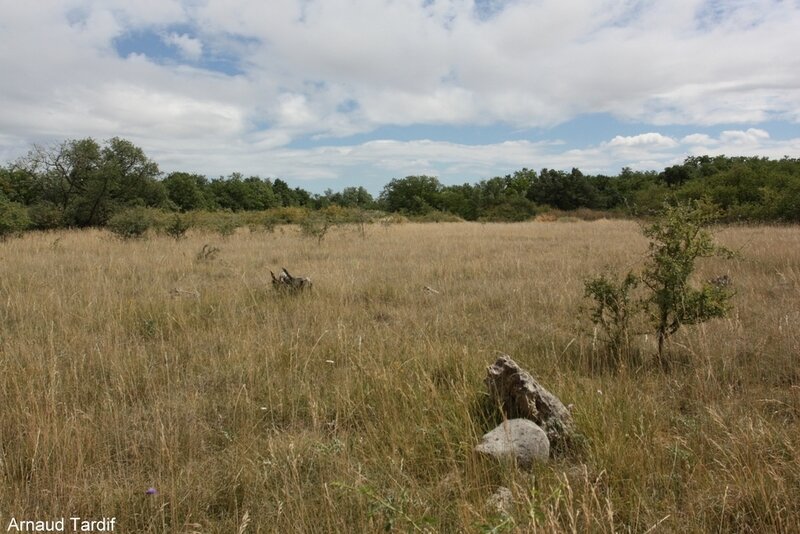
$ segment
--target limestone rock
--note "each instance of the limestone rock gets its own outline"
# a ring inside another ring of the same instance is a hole
[[[512,458],[516,460],[518,465],[522,467],[528,467],[535,461],[544,461],[548,459],[550,446],[548,438],[544,431],[531,420],[519,418],[505,421],[500,425],[484,435],[481,441],[476,447],[475,451],[500,459],[507,459]]]
[[[558,398],[538,383],[534,378],[507,355],[502,355],[487,369],[488,375],[485,381],[490,395],[495,398],[508,418],[522,418],[531,420],[543,429],[555,453],[568,450],[575,433],[574,423],[569,411]]]

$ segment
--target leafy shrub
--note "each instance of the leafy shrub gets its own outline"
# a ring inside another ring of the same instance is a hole
[[[641,281],[634,273],[630,272],[621,281],[614,276],[605,274],[590,279],[585,282],[585,298],[594,298],[594,305],[591,311],[592,322],[599,327],[607,347],[608,363],[613,367],[617,367],[625,359],[630,359],[633,354],[631,347],[631,322],[637,310],[637,305],[632,294]]]
[[[731,252],[715,244],[706,226],[715,219],[717,213],[712,206],[702,201],[666,206],[658,219],[642,230],[650,240],[646,263],[640,275],[629,273],[622,281],[603,275],[585,281],[585,297],[595,299],[591,314],[592,321],[603,330],[615,363],[619,363],[619,357],[630,349],[630,322],[634,312],[638,310],[645,311],[649,322],[654,329],[658,343],[658,359],[662,365],[666,363],[663,358],[665,341],[682,326],[701,323],[713,318],[724,317],[730,308],[730,300],[734,293],[729,283],[706,282],[698,289],[689,284],[698,259],[717,255],[730,256]],[[637,300],[630,294],[640,283],[645,291]]]
[[[310,212],[307,208],[292,206],[288,207],[284,207],[268,210],[268,214],[277,222],[285,224],[299,224],[308,217]]]
[[[221,236],[226,237],[233,235],[238,227],[238,223],[234,217],[225,217],[218,221],[215,227],[216,232],[218,232]]]
[[[20,234],[29,227],[30,223],[27,210],[21,204],[14,202],[10,202],[0,195],[0,240],[5,240],[7,237]]]
[[[335,224],[332,218],[322,213],[313,213],[305,218],[300,224],[301,231],[304,236],[317,239],[318,244],[322,244],[321,243],[330,228]]]
[[[165,233],[176,240],[179,240],[185,237],[188,230],[191,226],[191,223],[188,218],[176,213],[168,224],[164,228]]]
[[[48,230],[57,228],[63,226],[63,214],[59,207],[52,203],[48,202],[41,202],[28,207],[28,213],[32,228],[40,230]]]
[[[118,212],[111,217],[107,225],[108,229],[119,237],[126,239],[142,238],[153,224],[152,214],[147,209],[139,207],[124,209]]]
[[[713,207],[701,200],[675,206],[667,206],[659,219],[644,229],[644,235],[650,238],[648,261],[642,275],[642,281],[649,290],[645,303],[649,311],[650,319],[656,330],[659,358],[662,359],[664,342],[682,326],[700,323],[713,318],[722,317],[727,313],[733,292],[729,287],[715,286],[707,282],[699,289],[689,286],[689,280],[695,269],[696,261],[701,258],[720,255],[731,256],[731,252],[714,244],[712,236],[705,228],[715,219],[716,213]]]

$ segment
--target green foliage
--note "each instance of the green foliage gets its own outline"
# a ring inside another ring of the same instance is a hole
[[[626,359],[630,359],[633,354],[631,347],[631,322],[639,306],[632,294],[639,284],[640,280],[634,273],[629,272],[621,281],[612,275],[604,274],[585,281],[585,298],[591,298],[595,301],[591,313],[592,322],[599,327],[607,347],[608,363],[615,368]]]
[[[731,257],[731,252],[715,244],[710,233],[706,228],[718,215],[712,204],[700,201],[671,206],[666,204],[658,220],[643,228],[643,232],[650,240],[646,262],[640,275],[630,272],[621,280],[604,274],[584,281],[585,297],[595,300],[590,315],[593,323],[601,329],[608,347],[609,361],[616,368],[625,356],[634,356],[631,346],[631,323],[637,311],[644,311],[658,341],[658,356],[661,363],[666,363],[663,358],[665,341],[684,325],[698,324],[714,318],[724,317],[730,308],[730,300],[734,294],[728,283],[707,282],[696,288],[690,284],[698,259],[719,255]],[[641,285],[644,289],[644,295],[634,297],[633,292]]]
[[[301,216],[284,217],[286,223],[300,223],[307,211],[336,207],[371,211],[378,209],[413,217],[441,211],[469,221],[523,222],[549,209],[564,211],[597,210],[647,216],[657,213],[665,201],[692,201],[707,197],[721,208],[720,220],[800,222],[800,159],[785,158],[778,160],[757,157],[693,156],[662,171],[637,171],[624,167],[617,176],[585,175],[575,167],[569,171],[543,168],[539,172],[525,168],[508,175],[494,177],[472,184],[444,185],[435,176],[415,175],[390,180],[376,201],[364,187],[345,187],[340,193],[330,190],[314,195],[281,179],[267,179],[235,173],[212,180],[197,174],[175,171],[159,182],[159,167],[131,142],[116,137],[102,144],[89,138],[66,141],[54,147],[33,147],[28,156],[7,167],[0,167],[0,191],[11,201],[30,207],[33,228],[103,226],[118,209],[137,206],[177,209],[182,212],[199,211],[255,212],[275,209],[304,210]]]
[[[31,222],[31,228],[39,230],[48,230],[57,228],[63,225],[63,215],[60,209],[54,204],[50,202],[44,201],[32,205],[28,208],[28,212]]]
[[[191,223],[188,218],[176,213],[164,228],[164,232],[169,236],[177,240],[183,239],[186,235],[187,231],[191,228]]]
[[[8,200],[22,204],[29,205],[38,201],[42,196],[41,184],[37,182],[36,177],[31,173],[17,166],[11,166],[7,167],[0,167],[0,196],[5,195]]]
[[[376,204],[371,194],[363,187],[346,187],[340,192],[334,192],[329,189],[325,191],[324,195],[316,198],[315,203],[315,207],[322,208],[333,205],[348,208],[358,208],[364,210],[371,210],[376,208]]]
[[[300,223],[302,234],[307,237],[316,239],[319,245],[320,244],[331,227],[335,224],[334,220],[330,215],[317,212],[310,215]]]
[[[143,151],[128,141],[115,137],[102,146],[92,139],[88,139],[66,141],[59,146],[48,148],[36,147],[16,166],[29,182],[25,184],[26,191],[37,191],[35,197],[27,199],[29,203],[46,205],[48,210],[58,209],[60,213],[58,219],[50,214],[38,221],[60,219],[64,225],[81,227],[105,224],[113,213],[121,208],[139,205],[150,206],[162,206],[167,199],[163,185],[155,179],[159,173],[158,166],[146,157]]]
[[[278,201],[278,206],[288,207],[293,206],[308,206],[311,202],[311,195],[300,188],[291,189],[287,183],[280,179],[275,179],[271,186]]]
[[[226,179],[221,178],[212,180],[209,186],[209,192],[213,199],[214,205],[226,210],[237,212],[244,211],[264,210],[281,205],[281,200],[277,195],[271,180],[263,180],[255,176],[244,178],[238,173],[234,173]]]
[[[180,172],[175,172],[164,178],[163,183],[170,201],[182,212],[197,210],[208,208],[213,204],[208,197],[208,182],[204,176]]]
[[[151,214],[147,209],[140,207],[135,207],[122,210],[118,212],[109,219],[107,226],[109,230],[118,236],[124,239],[131,239],[142,238],[153,224],[153,219]]]
[[[486,209],[482,213],[480,220],[490,222],[519,222],[528,220],[537,214],[537,209],[536,204],[526,198],[518,197]]]
[[[729,309],[729,300],[734,294],[728,287],[717,287],[707,283],[699,290],[690,286],[690,278],[694,271],[698,259],[718,255],[731,255],[729,251],[714,244],[711,234],[704,228],[718,216],[716,210],[706,202],[697,201],[673,206],[666,206],[659,220],[644,228],[643,234],[650,238],[648,260],[642,274],[642,282],[650,290],[645,302],[651,321],[655,328],[658,341],[659,359],[663,356],[664,342],[682,326],[700,323],[716,317],[723,317]]]
[[[577,168],[573,168],[570,173],[560,171],[544,169],[540,172],[539,177],[532,183],[528,193],[528,198],[539,204],[546,204],[552,207],[563,210],[572,210],[582,207],[597,208],[601,207],[598,203],[598,192],[589,178],[584,175]]]
[[[411,217],[410,219],[417,222],[433,222],[437,223],[450,222],[459,222],[463,220],[456,215],[438,210],[432,210],[420,215]]]
[[[411,176],[401,179],[395,179],[385,186],[380,196],[380,202],[386,211],[415,215],[421,215],[434,210],[438,206],[442,187],[441,183],[434,177],[421,175],[423,176]]]
[[[24,206],[16,202],[9,201],[0,194],[0,240],[4,240],[9,237],[22,233],[30,224],[30,222],[27,211]]]
[[[234,234],[239,225],[237,218],[229,214],[225,214],[227,215],[219,219],[215,225],[215,231],[219,233],[223,237],[228,237]]]

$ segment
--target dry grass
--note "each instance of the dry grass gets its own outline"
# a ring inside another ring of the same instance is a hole
[[[601,222],[371,226],[365,240],[354,230],[334,229],[320,245],[287,226],[272,234],[240,231],[228,238],[199,232],[180,242],[158,237],[126,243],[99,231],[34,234],[0,244],[0,515],[4,529],[10,517],[36,519],[116,516],[120,532],[349,532],[429,530],[442,532],[522,530],[536,532],[798,532],[800,524],[800,228],[732,227],[718,232],[721,243],[743,251],[740,260],[704,263],[702,277],[728,272],[738,289],[733,316],[677,334],[671,349],[679,364],[667,373],[648,366],[611,373],[596,370],[590,332],[581,314],[583,278],[607,268],[619,271],[637,265],[647,245],[632,222]],[[479,415],[485,369],[499,350],[510,354],[573,408],[586,445],[574,457],[522,472],[475,458],[470,451],[488,424]],[[314,293],[284,297],[271,290],[269,271],[283,267],[314,279]],[[515,503],[507,515],[493,510],[485,501],[499,484],[511,488]],[[206,242],[221,248],[216,258],[197,259]],[[646,354],[654,353],[653,339],[640,340]]]

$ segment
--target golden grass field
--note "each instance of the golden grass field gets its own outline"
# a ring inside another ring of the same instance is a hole
[[[735,260],[705,260],[697,279],[728,273],[738,290],[730,317],[680,331],[669,345],[672,369],[649,365],[610,372],[595,364],[599,354],[585,310],[583,279],[607,269],[617,272],[640,266],[648,244],[633,221],[473,223],[369,225],[363,238],[354,228],[333,228],[320,244],[286,225],[273,233],[239,230],[231,237],[197,231],[180,241],[158,236],[126,242],[100,230],[33,233],[0,244],[0,531],[12,519],[47,520],[60,517],[117,518],[116,532],[217,533],[294,532],[691,532],[800,532],[800,227],[736,227],[716,229],[717,241],[741,253]],[[501,352],[508,353],[572,408],[584,445],[573,456],[523,471],[475,457],[471,450],[490,424],[480,416],[485,368]],[[269,271],[283,268],[314,279],[313,293],[283,296],[271,289]],[[513,492],[513,507],[504,514],[486,502],[501,484]],[[637,339],[647,362],[656,351],[653,337]],[[214,259],[196,258],[205,243],[221,249]]]

